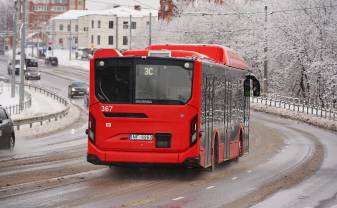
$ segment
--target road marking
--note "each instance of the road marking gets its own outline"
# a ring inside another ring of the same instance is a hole
[[[252,171],[253,170],[248,170],[247,173],[251,173]]]
[[[75,129],[72,129],[71,132],[71,134],[75,134]]]
[[[233,177],[232,180],[237,180],[239,178],[237,177]]]
[[[185,197],[178,197],[171,200],[176,201],[183,199]]]
[[[206,187],[206,190],[212,189],[216,187],[214,186],[213,186]]]

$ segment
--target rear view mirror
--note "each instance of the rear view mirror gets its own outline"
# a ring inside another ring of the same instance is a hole
[[[250,97],[251,95],[251,91],[253,92],[253,96],[256,97],[260,96],[260,84],[256,77],[254,75],[250,74],[248,75],[247,75],[245,80],[244,83],[244,96],[246,97]]]

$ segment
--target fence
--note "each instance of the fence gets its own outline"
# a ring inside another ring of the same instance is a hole
[[[31,101],[31,94],[27,92],[25,92],[25,97],[24,102],[21,106],[20,104],[7,106],[3,106],[6,110],[6,111],[10,116],[13,115],[19,114],[26,109],[31,107],[32,102]],[[3,85],[2,87],[2,91],[4,89]],[[8,89],[11,89],[8,87],[7,85]],[[17,88],[16,91],[18,91]]]
[[[66,106],[65,109],[62,110],[58,112],[42,116],[32,117],[31,118],[19,119],[14,120],[14,126],[16,126],[18,131],[19,129],[20,131],[20,126],[25,125],[30,125],[30,128],[32,128],[33,123],[40,123],[42,126],[44,121],[49,121],[50,123],[52,119],[53,120],[57,121],[58,119],[63,117],[67,115],[69,111],[70,107],[70,103],[68,102],[67,98],[60,96],[55,93],[43,88],[37,86],[31,85],[24,85],[29,88],[27,89],[33,90],[40,93],[50,97],[62,104]]]
[[[317,117],[323,118],[335,121],[337,120],[337,109],[336,109],[334,104],[330,103],[325,107],[296,98],[289,97],[277,95],[270,95],[268,96],[251,98],[251,102],[254,103],[258,103],[267,106],[284,109],[296,112],[305,113],[303,114],[313,115]]]

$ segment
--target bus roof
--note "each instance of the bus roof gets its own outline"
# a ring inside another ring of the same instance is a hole
[[[233,49],[226,47],[218,45],[208,44],[160,44],[158,45],[152,45],[146,48],[146,50],[174,50],[193,51],[204,55],[210,59],[217,63],[226,65],[232,67],[242,69],[248,69],[248,65],[240,55]]]
[[[148,47],[143,50],[132,50],[126,51],[121,54],[117,50],[111,49],[101,49],[96,51],[93,58],[119,57],[120,56],[149,56],[152,51],[159,53],[156,55],[160,55],[160,51],[164,56],[166,51],[171,57],[184,58],[191,58],[204,59],[209,60],[213,62],[244,70],[248,69],[248,65],[240,55],[234,50],[230,48],[225,47],[218,45],[214,45],[206,44],[208,45],[188,44],[167,44],[163,45],[152,45]]]

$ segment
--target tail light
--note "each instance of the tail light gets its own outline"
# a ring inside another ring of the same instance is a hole
[[[190,125],[190,146],[191,146],[195,144],[197,140],[197,116],[193,118]]]
[[[89,115],[88,130],[88,136],[90,141],[94,144],[95,144],[96,138],[96,122],[94,117],[90,114]]]

